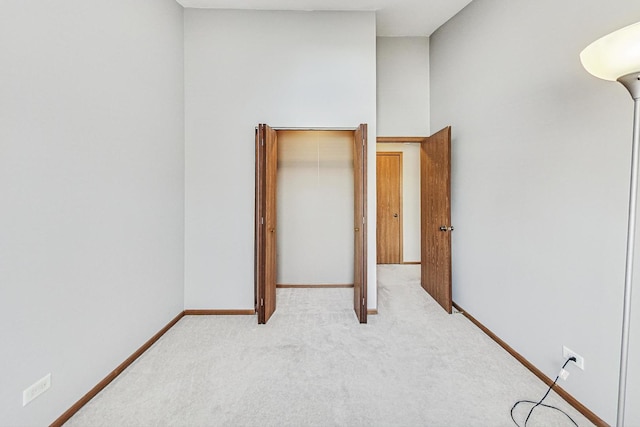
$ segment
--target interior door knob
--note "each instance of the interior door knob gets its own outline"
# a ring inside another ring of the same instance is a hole
[[[452,226],[444,226],[444,225],[439,227],[439,230],[445,232],[449,232],[454,231],[454,227]]]
[[[396,213],[394,213],[393,217],[396,218],[398,217],[398,214]]]

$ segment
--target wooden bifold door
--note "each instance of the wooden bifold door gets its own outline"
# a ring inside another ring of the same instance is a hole
[[[276,310],[276,229],[277,221],[276,200],[277,166],[277,134],[275,130],[261,123],[256,130],[256,156],[255,177],[256,181],[255,202],[255,248],[254,259],[255,305],[258,316],[258,323],[265,324]]]
[[[259,124],[256,129],[255,142],[255,227],[254,272],[255,307],[258,317],[258,323],[266,324],[276,309],[277,245],[277,209],[276,205],[277,187],[278,142],[277,131],[265,124]],[[363,124],[354,129],[353,142],[354,202],[354,310],[359,323],[367,323],[367,214],[366,182],[367,166],[367,125]]]

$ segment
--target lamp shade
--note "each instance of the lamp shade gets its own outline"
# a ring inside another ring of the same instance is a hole
[[[587,71],[596,77],[607,80],[614,81],[623,76],[640,71],[640,22],[638,22],[618,30],[603,37],[595,41],[588,46],[581,52],[580,57],[582,64]]]

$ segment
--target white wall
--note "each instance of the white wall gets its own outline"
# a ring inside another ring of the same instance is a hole
[[[429,37],[377,37],[377,122],[378,136],[430,136],[430,128],[429,43]],[[389,144],[378,144],[377,151],[403,151],[403,262],[420,262],[420,204],[419,181],[419,147],[415,145]]]
[[[430,135],[429,110],[429,37],[378,37],[377,42],[377,122],[378,136],[426,136]]]
[[[354,272],[354,180],[353,155],[354,131],[278,131],[277,223],[277,283],[313,285],[322,284],[353,284]]]
[[[185,13],[186,201],[185,274],[185,307],[190,308],[225,309],[253,309],[254,294],[253,275],[254,225],[254,127],[259,123],[289,127],[355,127],[361,123],[369,123],[369,165],[375,165],[375,54],[375,17],[373,13],[230,11],[187,9]],[[368,244],[369,308],[376,308],[375,277],[375,185],[375,167],[369,167],[369,213]]]
[[[452,124],[452,217],[456,230],[453,236],[453,299],[550,377],[554,377],[563,361],[561,351],[563,343],[579,353],[586,359],[586,371],[570,370],[574,373],[562,386],[607,422],[615,422],[631,133],[632,101],[621,85],[601,81],[589,75],[579,63],[579,52],[593,40],[613,30],[640,20],[640,3],[634,0],[615,0],[606,3],[594,0],[540,1],[476,0],[431,36],[431,127],[435,129]],[[640,298],[636,295],[627,425],[640,425],[640,347],[637,331],[640,326]]]
[[[420,228],[421,224],[420,219],[420,147],[419,143],[377,143],[377,152],[402,152],[403,156],[403,173],[402,180],[403,202],[403,262],[421,262]]]
[[[129,0],[52,2],[13,0],[3,1],[0,16],[0,316],[0,425],[47,425],[52,422],[183,309],[183,148],[183,10],[172,0]],[[48,373],[52,374],[52,389],[22,408],[22,391]]]

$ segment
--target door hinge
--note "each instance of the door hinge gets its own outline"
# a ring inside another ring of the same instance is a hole
[[[264,300],[265,299],[261,298],[260,303],[261,307],[265,306],[264,305]]]
[[[264,217],[261,217],[261,223],[263,226],[264,222]]]
[[[365,299],[363,296],[362,301],[362,305],[364,308],[365,303]]]
[[[362,220],[362,224],[365,225],[366,221],[365,222],[365,217],[363,216]]]

